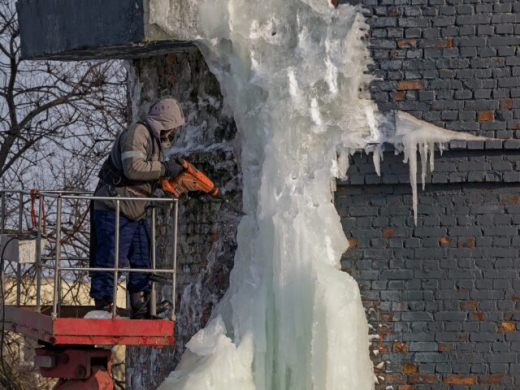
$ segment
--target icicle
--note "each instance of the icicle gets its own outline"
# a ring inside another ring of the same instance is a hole
[[[409,165],[409,174],[410,184],[412,188],[412,199],[413,209],[414,223],[417,224],[417,205],[418,201],[417,186],[417,144],[412,143],[410,144],[404,144],[405,150],[404,149],[405,159],[405,163],[407,162]]]
[[[434,159],[435,147],[435,143],[431,143],[429,144],[429,148],[430,156],[429,154],[430,169],[430,173],[433,173],[434,169]],[[441,147],[442,144],[439,144],[439,149],[442,150]],[[442,152],[441,153],[442,155]]]
[[[346,180],[348,177],[347,173],[349,166],[349,157],[350,153],[348,149],[342,148],[339,154],[337,163],[338,165],[337,173],[338,174],[334,175],[342,180]]]
[[[373,152],[373,161],[374,167],[378,176],[381,176],[381,167],[380,169],[381,160],[383,159],[383,155],[381,145],[378,145]]]
[[[421,178],[422,188],[424,191],[425,187],[425,182],[427,170],[428,150],[428,144],[424,143],[420,145],[419,146],[419,151],[421,158]]]

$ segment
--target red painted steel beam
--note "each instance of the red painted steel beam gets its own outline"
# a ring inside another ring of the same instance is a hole
[[[130,337],[90,336],[82,336],[78,337],[70,336],[55,336],[50,342],[51,344],[56,346],[61,345],[132,345],[141,345],[161,347],[174,345],[174,337]]]
[[[16,332],[35,339],[44,341],[53,345],[133,345],[170,346],[174,344],[174,322],[169,320],[153,320],[105,319],[63,318],[58,318],[53,321],[48,315],[31,311],[26,309],[11,306],[5,308],[6,329]]]
[[[174,323],[169,320],[140,320],[118,319],[75,319],[59,318],[54,321],[53,336],[53,344],[81,344],[104,345],[150,345],[162,346],[173,345],[174,341]]]
[[[60,335],[89,336],[89,335],[104,336],[168,336],[173,335],[173,322],[169,320],[146,320],[114,319],[83,319],[59,318],[54,321],[53,335]]]

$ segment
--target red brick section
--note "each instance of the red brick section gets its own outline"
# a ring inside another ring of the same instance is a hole
[[[478,306],[478,301],[462,301],[460,305],[462,310],[466,311],[467,310],[476,310]]]
[[[393,351],[396,352],[401,353],[405,353],[408,351],[408,347],[407,343],[403,342],[394,341],[393,346]]]
[[[398,85],[398,90],[417,90],[422,89],[422,86],[420,81],[400,81]]]
[[[406,92],[404,91],[398,91],[393,93],[393,99],[396,101],[401,101],[405,100],[405,96]]]
[[[502,385],[511,384],[512,382],[512,378],[510,375],[500,374],[489,374],[487,375],[482,376],[484,377],[479,378],[478,383],[483,385],[492,384]]]
[[[390,312],[381,312],[380,314],[380,318],[381,322],[392,322],[393,320],[394,313]]]
[[[457,336],[457,340],[460,342],[468,342],[469,340],[469,335],[465,334],[466,335],[461,335]]]
[[[504,99],[500,101],[500,109],[503,110],[509,110],[512,108],[513,104],[513,100],[510,98],[506,99]]]
[[[408,374],[413,374],[417,373],[417,366],[414,364],[403,364],[403,373]]]
[[[387,374],[385,379],[387,384],[405,384],[406,382],[406,378],[404,375],[400,374]]]
[[[439,352],[449,352],[454,351],[454,347],[452,343],[440,343],[438,348]]]
[[[417,45],[417,40],[415,39],[402,39],[397,41],[397,44],[399,48],[415,48]]]
[[[504,205],[511,204],[516,204],[519,202],[520,198],[517,194],[514,195],[510,197],[502,197],[500,200],[500,204]]]
[[[478,121],[481,122],[491,121],[494,120],[494,112],[492,111],[482,111],[478,112]]]
[[[474,312],[470,313],[470,318],[479,321],[483,321],[484,317],[484,313],[482,312]]]
[[[461,248],[464,247],[471,248],[475,247],[476,241],[476,240],[474,237],[470,237],[466,239],[460,239],[457,245],[457,246]]]
[[[378,342],[378,344],[377,349],[378,349],[380,353],[386,353],[390,352],[390,350],[389,346],[381,342]]]
[[[348,238],[349,246],[349,248],[355,248],[357,246],[358,240],[353,238]]]
[[[400,385],[399,387],[398,385],[398,390],[413,390],[413,386],[411,385]]]
[[[453,48],[453,38],[448,38],[445,40],[440,41],[433,46],[436,48]]]
[[[442,237],[439,241],[441,245],[450,245],[452,241],[448,238],[446,237]]]
[[[499,328],[498,331],[502,333],[511,332],[515,332],[516,328],[516,324],[512,322],[503,322]]]
[[[409,382],[415,384],[434,384],[438,382],[438,376],[435,374],[414,374],[409,377]]]
[[[384,238],[389,238],[393,236],[394,236],[395,232],[396,231],[392,228],[388,227],[389,228],[384,228],[382,233]]]
[[[454,375],[450,376],[444,377],[443,382],[444,384],[463,385],[473,385],[477,382],[475,377],[471,377],[460,375]]]
[[[379,333],[380,339],[384,339],[385,338],[387,334],[393,333],[393,329],[390,325],[386,324],[381,324],[379,329]]]

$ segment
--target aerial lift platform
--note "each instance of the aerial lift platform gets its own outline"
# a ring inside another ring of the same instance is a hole
[[[38,341],[40,347],[36,349],[34,362],[43,377],[59,378],[54,389],[109,390],[114,388],[111,372],[112,354],[110,347],[117,345],[145,345],[158,347],[173,346],[174,342],[178,201],[171,198],[124,198],[94,197],[91,193],[67,191],[44,191],[0,190],[1,211],[0,230],[0,256],[2,276],[2,299],[0,303],[0,317],[2,330],[15,332]],[[152,273],[151,316],[156,315],[156,283],[169,284],[172,289],[172,311],[170,317],[140,320],[129,319],[129,310],[113,306],[112,313],[104,313],[103,318],[83,318],[87,313],[94,310],[93,306],[62,305],[62,274],[71,271],[102,271],[114,273],[114,302],[117,303],[117,283],[120,273],[137,272]],[[116,216],[114,268],[88,268],[89,260],[85,258],[71,258],[61,254],[64,246],[74,235],[85,221],[88,209],[65,237],[62,226],[64,202],[85,202],[89,208],[94,199],[114,200]],[[151,209],[151,253],[152,265],[150,269],[132,269],[121,267],[118,257],[120,201],[148,201]],[[171,269],[156,268],[156,209],[164,209],[170,214],[172,243]],[[35,266],[36,305],[21,305],[22,268]],[[16,277],[16,300],[11,304],[3,304],[8,301],[5,295],[5,271],[7,263],[11,265]],[[46,220],[45,205],[50,202],[56,207],[55,234],[46,234]],[[42,305],[42,281],[44,277],[53,280],[52,301]],[[30,202],[32,230],[22,230],[26,207]],[[12,220],[13,209],[18,215],[18,229],[6,230],[6,221],[10,215]],[[39,211],[35,213],[35,205],[38,201]]]

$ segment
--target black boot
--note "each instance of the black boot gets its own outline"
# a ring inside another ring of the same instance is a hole
[[[145,319],[150,317],[148,308],[149,296],[145,298],[145,293],[142,292],[130,293],[131,307],[131,319]]]
[[[162,313],[172,308],[172,303],[168,300],[164,300],[156,304],[156,313],[157,315]]]
[[[131,293],[130,297],[131,299],[131,319],[147,319],[158,318],[151,315],[151,301],[149,292],[137,292],[135,293]],[[161,302],[156,305],[156,315],[160,314],[167,310],[171,308],[172,305],[170,301],[165,300]]]
[[[95,310],[98,310],[110,312],[112,311],[112,302],[106,299],[101,299],[103,300],[95,300]]]

